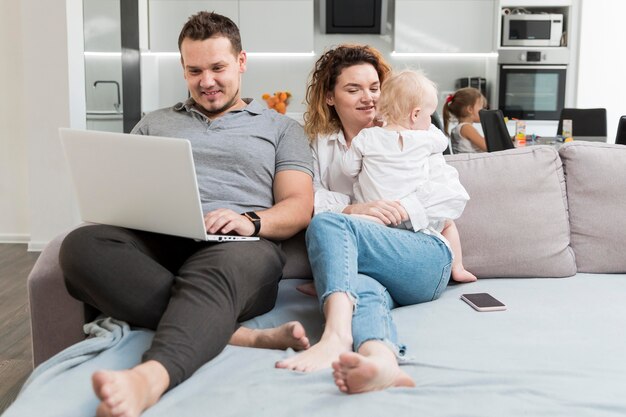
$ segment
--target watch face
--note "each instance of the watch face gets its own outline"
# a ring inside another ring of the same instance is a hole
[[[260,221],[260,217],[254,212],[248,212],[244,213],[250,220],[254,222],[255,221]]]

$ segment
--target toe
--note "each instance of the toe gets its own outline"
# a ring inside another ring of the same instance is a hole
[[[358,366],[361,361],[361,357],[357,354],[352,352],[346,352],[348,353],[343,353],[340,355],[339,362],[341,366],[345,366],[351,368]]]

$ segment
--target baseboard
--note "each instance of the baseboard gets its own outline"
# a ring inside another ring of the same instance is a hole
[[[47,244],[49,242],[38,241],[40,242],[34,241],[29,241],[28,244],[28,249],[26,249],[30,252],[41,252]]]
[[[30,238],[30,234],[0,234],[0,243],[13,244],[17,243],[20,244],[24,244],[29,243]]]

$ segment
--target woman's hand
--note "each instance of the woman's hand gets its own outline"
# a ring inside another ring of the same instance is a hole
[[[377,218],[386,225],[397,225],[409,219],[408,214],[400,202],[396,201],[380,200],[374,201],[375,202],[351,204],[342,211],[347,214],[358,214],[370,216]]]

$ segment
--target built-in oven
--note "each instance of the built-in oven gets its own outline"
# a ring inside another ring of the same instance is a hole
[[[565,102],[567,67],[567,57],[563,57],[559,54],[552,55],[544,51],[528,51],[499,51],[499,72],[498,107],[506,117],[528,120],[558,120]]]

